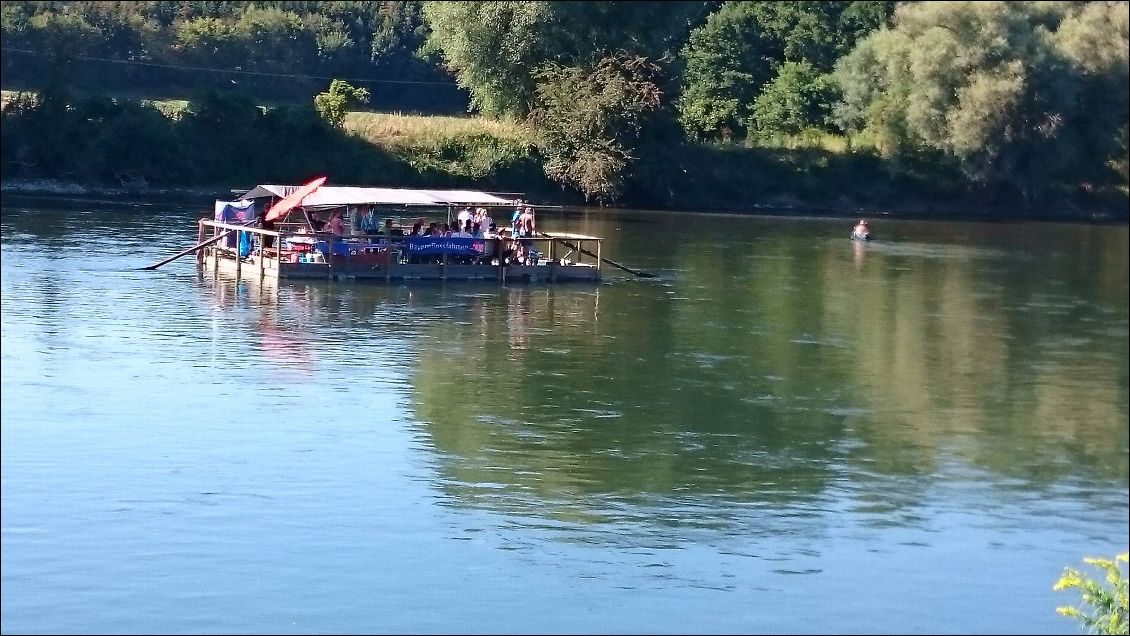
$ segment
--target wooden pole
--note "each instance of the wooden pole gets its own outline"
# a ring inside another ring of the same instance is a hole
[[[497,271],[497,277],[499,282],[501,283],[505,281],[505,265],[503,261],[503,249],[504,243],[502,238],[497,236],[493,239],[494,243],[494,256],[498,262]]]
[[[282,280],[281,258],[283,242],[283,235],[281,231],[275,236],[276,268],[275,274],[277,282]],[[277,295],[279,285],[276,284],[276,297]]]
[[[237,284],[240,280],[241,274],[242,254],[241,256],[242,232],[236,232],[236,238],[237,236],[235,251],[235,257],[236,263],[235,268],[235,277]]]
[[[204,243],[205,239],[204,240],[205,231],[204,218],[198,219],[198,244]],[[201,249],[197,249],[196,254],[197,266],[200,267],[203,265],[204,251]]]

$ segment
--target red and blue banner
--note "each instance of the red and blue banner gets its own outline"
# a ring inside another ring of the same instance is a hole
[[[485,240],[480,238],[443,237],[423,236],[413,236],[407,238],[404,242],[407,247],[408,253],[412,255],[439,254],[474,256],[482,256],[485,251]]]
[[[233,201],[229,202],[216,200],[214,210],[214,220],[220,222],[231,224],[244,224],[256,218],[254,202],[249,200]],[[224,241],[227,247],[235,247],[237,243],[237,237],[236,232],[228,235]]]

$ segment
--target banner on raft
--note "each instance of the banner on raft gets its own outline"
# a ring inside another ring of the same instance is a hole
[[[222,201],[216,200],[214,210],[214,221],[232,224],[242,224],[256,218],[254,202],[249,200],[231,201]],[[227,236],[224,242],[227,247],[234,248],[237,243],[237,235],[233,233]]]
[[[249,200],[243,200],[239,201],[216,201],[214,208],[214,220],[221,222],[234,224],[246,222],[256,218],[256,213],[254,207],[254,202]]]
[[[409,254],[415,255],[424,254],[439,254],[481,256],[485,253],[485,240],[474,238],[434,237],[409,237],[405,242]]]

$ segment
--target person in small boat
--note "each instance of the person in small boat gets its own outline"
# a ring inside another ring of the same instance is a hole
[[[871,229],[869,224],[866,219],[860,219],[853,229],[851,234],[851,238],[856,239],[870,239],[871,235]]]

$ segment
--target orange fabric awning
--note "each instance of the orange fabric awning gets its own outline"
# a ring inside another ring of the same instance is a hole
[[[299,205],[305,197],[324,184],[328,177],[322,176],[298,188],[282,199],[269,209],[264,218],[266,222],[271,222],[283,216],[293,208]]]

